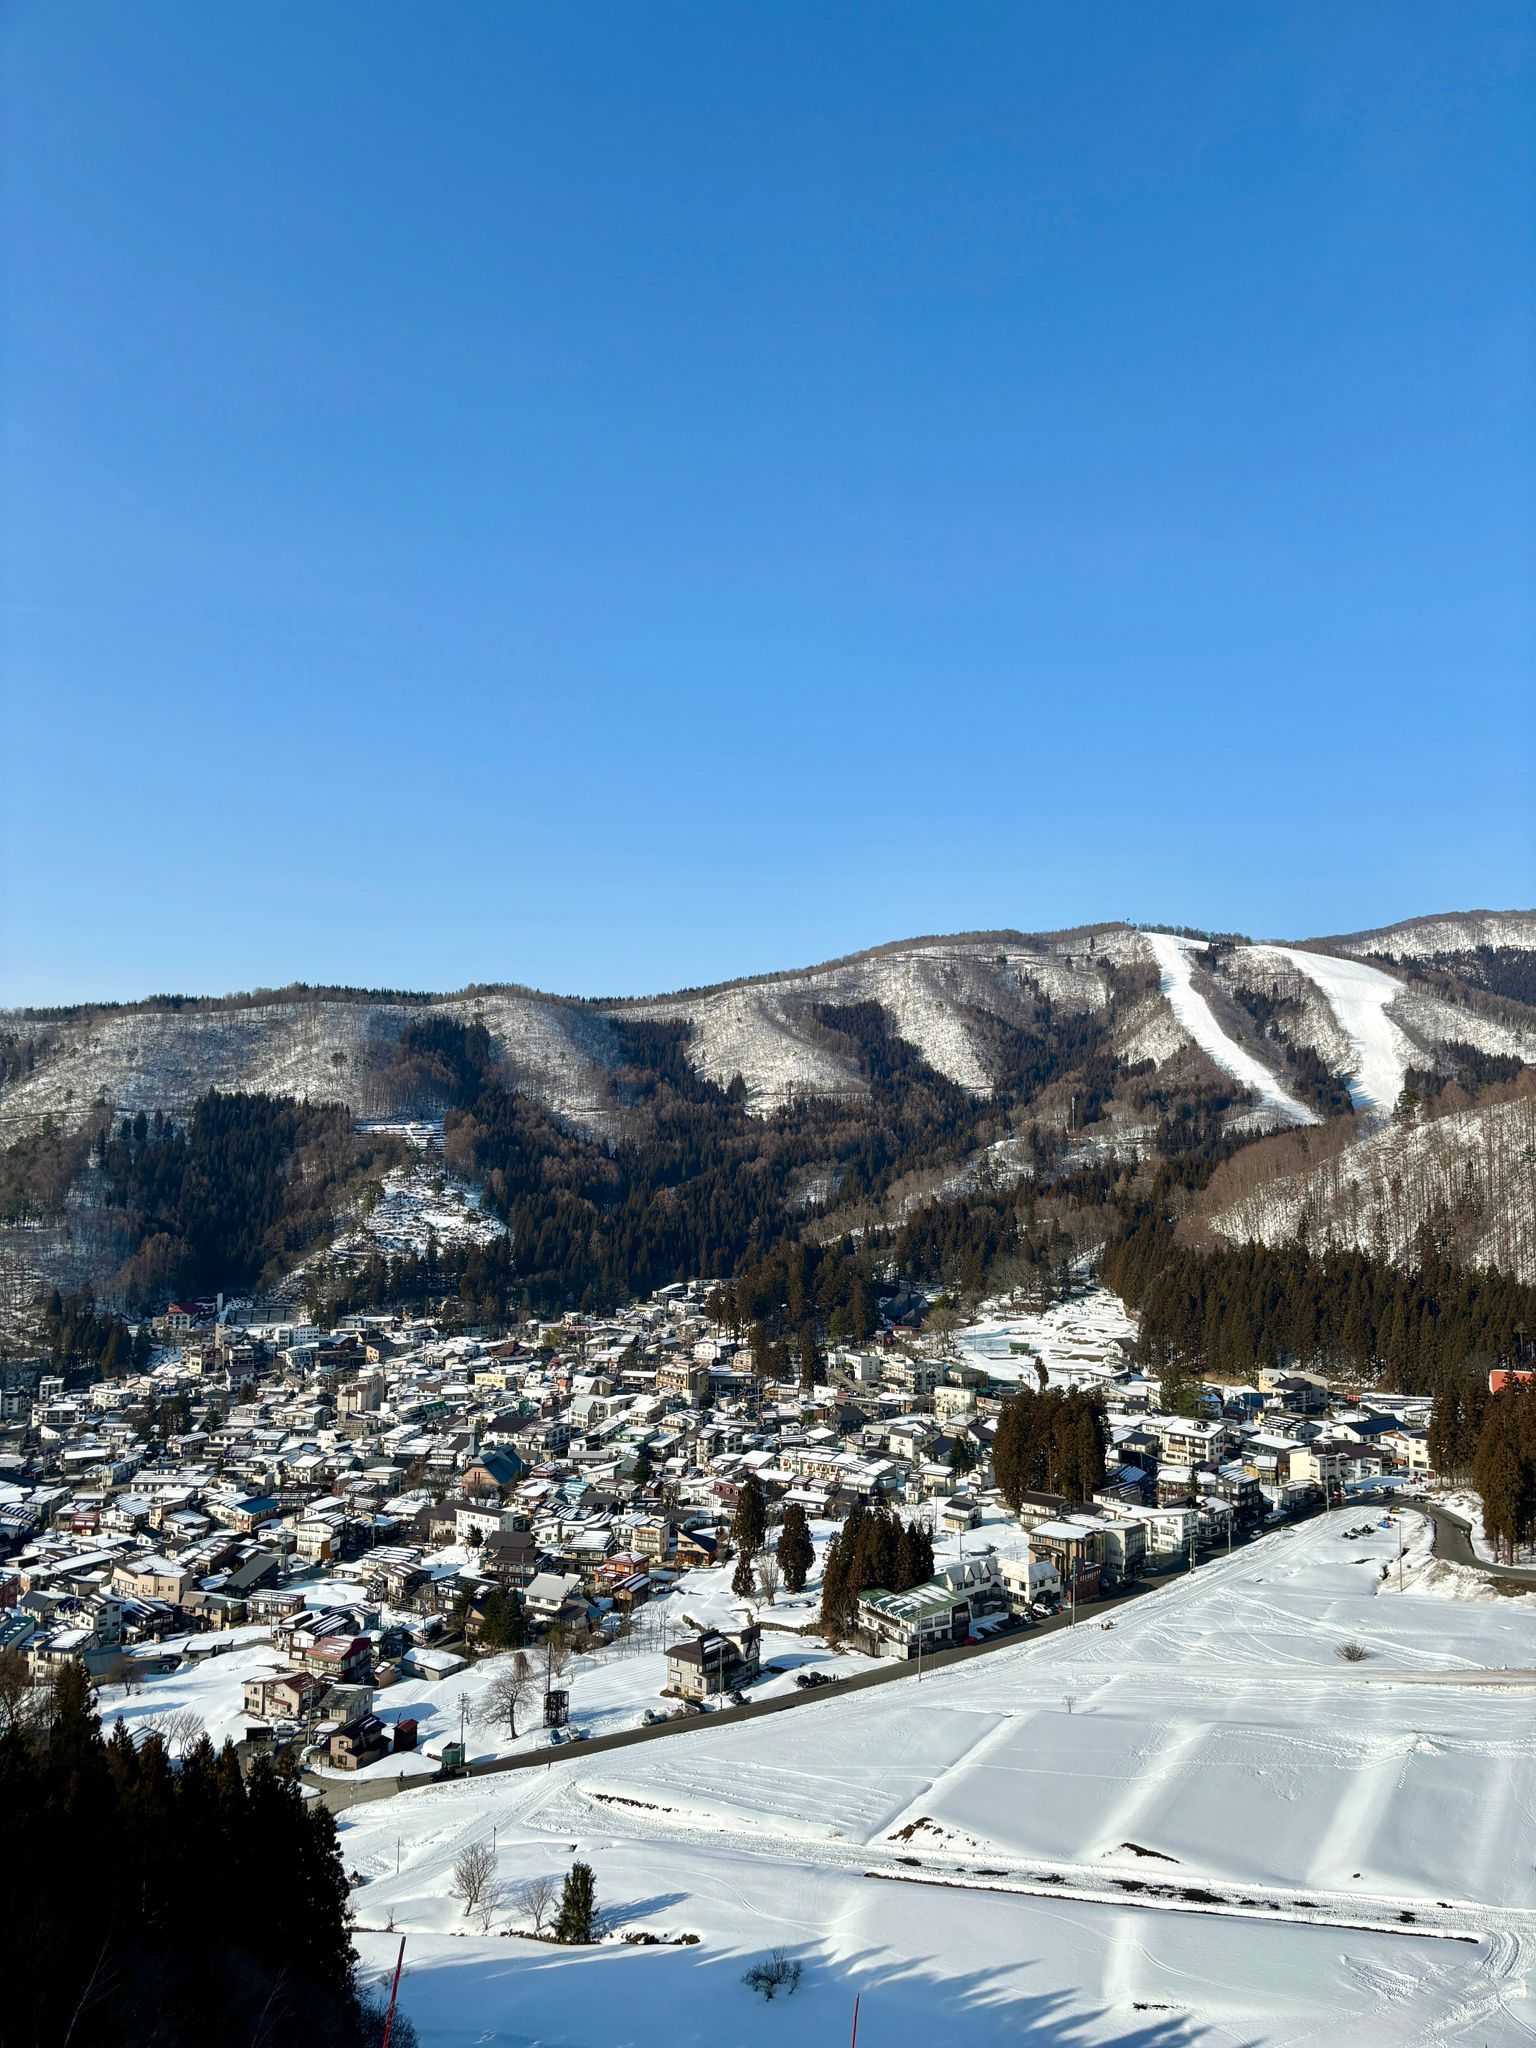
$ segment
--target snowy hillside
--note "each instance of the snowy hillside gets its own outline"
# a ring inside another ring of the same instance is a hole
[[[1471,1265],[1495,1267],[1536,1285],[1536,1096],[1377,1129],[1360,1143],[1317,1161],[1299,1139],[1289,1168],[1259,1152],[1244,1155],[1218,1172],[1209,1192],[1211,1228],[1226,1240],[1279,1246],[1303,1235],[1312,1248],[1349,1248],[1401,1260],[1426,1222],[1446,1226],[1456,1255]],[[1259,1183],[1233,1196],[1232,1189],[1250,1178]]]
[[[1197,1073],[1207,1059],[1258,1097],[1260,1121],[1306,1123],[1316,1115],[1288,1069],[1290,1050],[1303,1049],[1349,1086],[1360,1109],[1378,1115],[1394,1105],[1406,1064],[1434,1066],[1438,1048],[1459,1044],[1536,1061],[1536,1021],[1517,1003],[1493,1003],[1484,990],[1409,985],[1383,968],[1342,956],[1344,943],[1205,947],[1193,939],[1112,924],[1053,934],[987,933],[897,943],[815,967],[667,995],[584,1003],[506,985],[420,1000],[341,993],[308,999],[302,992],[46,1015],[0,1014],[0,1038],[25,1054],[0,1092],[0,1136],[11,1142],[50,1118],[85,1127],[107,1111],[183,1113],[207,1089],[258,1090],[342,1103],[360,1117],[420,1114],[428,1105],[400,1099],[399,1041],[408,1023],[439,1017],[485,1024],[508,1083],[530,1094],[571,1128],[606,1141],[627,1126],[614,1078],[627,1059],[622,1027],[633,1020],[671,1019],[687,1027],[686,1056],[702,1074],[725,1087],[741,1075],[750,1108],[766,1116],[794,1098],[864,1096],[865,1072],[847,1037],[828,1027],[823,1010],[872,1002],[929,1065],[982,1101],[995,1091],[1006,1046],[1070,1018],[1103,1020],[1121,1063]],[[1350,938],[1347,946],[1387,959],[1457,944],[1529,942],[1536,915],[1515,912],[1433,920]],[[1244,1017],[1244,989],[1286,998],[1266,1031]]]
[[[1254,948],[1261,955],[1276,955],[1307,976],[1322,991],[1349,1046],[1345,1075],[1356,1110],[1377,1116],[1390,1113],[1402,1091],[1413,1048],[1387,1011],[1402,992],[1402,984],[1389,974],[1356,962],[1288,947]]]
[[[1316,943],[1331,950],[1404,960],[1467,952],[1481,946],[1536,951],[1536,910],[1526,911],[1473,911],[1412,919],[1383,929],[1340,936]]]
[[[794,1095],[863,1092],[864,1082],[851,1062],[816,1042],[814,1006],[876,1002],[885,1010],[896,1033],[914,1046],[933,1069],[976,1094],[989,1094],[994,1080],[985,1023],[1025,1024],[1038,995],[1075,1012],[1101,1007],[1110,999],[1105,971],[1123,951],[1094,932],[1065,942],[1021,942],[1016,935],[992,941],[937,941],[885,949],[826,967],[635,1005],[634,1014],[687,1018],[694,1030],[690,1056],[705,1075],[724,1086],[741,1073],[752,1104],[768,1109]]]

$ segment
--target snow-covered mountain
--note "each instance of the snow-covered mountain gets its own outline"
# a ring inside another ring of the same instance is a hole
[[[295,990],[214,1000],[0,1014],[0,1139],[13,1143],[49,1118],[76,1128],[111,1112],[181,1112],[205,1090],[264,1091],[345,1103],[361,1118],[421,1114],[422,1104],[399,1098],[397,1047],[407,1024],[431,1016],[484,1024],[509,1080],[578,1131],[609,1137],[624,1129],[627,1109],[614,1081],[626,1061],[625,1025],[669,1021],[684,1033],[687,1059],[721,1087],[741,1078],[749,1108],[766,1116],[793,1098],[867,1095],[866,1066],[827,1013],[870,1003],[933,1070],[981,1099],[997,1090],[1019,1045],[1073,1020],[1094,1022],[1118,1069],[1208,1077],[1238,1097],[1233,1110],[1258,1128],[1311,1122],[1327,1110],[1320,1077],[1331,1077],[1369,1120],[1390,1113],[1410,1068],[1453,1070],[1471,1052],[1536,1064],[1536,1006],[1505,993],[1489,963],[1536,957],[1536,912],[1475,912],[1435,917],[1301,945],[1201,940],[1114,923],[1049,934],[996,932],[895,943],[819,966],[655,997],[589,1003],[502,984],[429,999]]]

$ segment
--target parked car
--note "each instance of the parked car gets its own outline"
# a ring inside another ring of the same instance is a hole
[[[725,1695],[730,1705],[740,1707],[747,1705],[746,1697],[740,1689],[732,1689]]]
[[[794,1681],[797,1687],[804,1689],[811,1689],[832,1684],[833,1680],[828,1674],[814,1670],[796,1672]]]
[[[666,1710],[654,1708],[647,1708],[642,1717],[642,1725],[649,1726],[664,1724],[672,1717]]]

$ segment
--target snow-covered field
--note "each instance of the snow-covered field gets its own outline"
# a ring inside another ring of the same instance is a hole
[[[361,1925],[407,1936],[403,2000],[429,2048],[475,2043],[601,2048],[843,2040],[861,1993],[860,2042],[1243,2048],[1492,2044],[1531,2038],[1536,1891],[1530,1839],[1536,1784],[1532,1683],[1502,1668],[1536,1664],[1530,1601],[1462,1602],[1386,1591],[1397,1532],[1346,1539],[1368,1517],[1357,1507],[1272,1538],[1120,1611],[1112,1630],[1090,1624],[898,1685],[829,1699],[762,1723],[701,1727],[673,1741],[562,1762],[549,1770],[412,1791],[342,1818],[344,1857],[369,1882],[355,1895]],[[505,1884],[591,1861],[612,1939],[594,1950],[564,1951],[512,1935],[525,1921],[509,1901],[482,1937],[448,1894],[454,1856],[491,1835]],[[793,2002],[763,2006],[739,1982],[745,1965],[781,1943],[806,1965]],[[369,1971],[392,1964],[398,1935],[359,1933]],[[697,1935],[696,1947],[629,1948],[622,1934]],[[1350,1639],[1370,1653],[1356,1666],[1335,1654]]]
[[[1205,996],[1194,988],[1192,978],[1197,954],[1205,949],[1205,942],[1151,931],[1144,935],[1159,966],[1163,991],[1180,1025],[1221,1070],[1226,1072],[1255,1094],[1263,1107],[1292,1122],[1305,1124],[1317,1121],[1316,1114],[1285,1090],[1273,1073],[1222,1029]]]

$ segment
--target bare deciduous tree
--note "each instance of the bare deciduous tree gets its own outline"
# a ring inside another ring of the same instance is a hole
[[[557,1624],[550,1629],[543,1642],[543,1659],[548,1685],[553,1688],[569,1669],[572,1655],[569,1637],[563,1628]]]
[[[206,1732],[202,1717],[191,1707],[163,1710],[137,1719],[129,1728],[136,1743],[158,1738],[167,1757],[178,1757],[188,1752]]]
[[[533,1668],[525,1652],[519,1651],[501,1662],[483,1695],[477,1717],[483,1724],[499,1726],[504,1723],[511,1738],[517,1736],[517,1717],[532,1697],[535,1687]]]
[[[776,1557],[770,1552],[765,1554],[758,1562],[756,1574],[757,1589],[764,1604],[772,1607],[781,1583],[780,1568]]]
[[[466,1916],[477,1912],[485,1922],[495,1901],[495,1854],[488,1842],[468,1844],[455,1859],[449,1894],[462,1902]]]
[[[532,1877],[524,1882],[517,1895],[518,1908],[532,1921],[535,1934],[541,1936],[561,1894],[561,1883],[551,1873]]]

